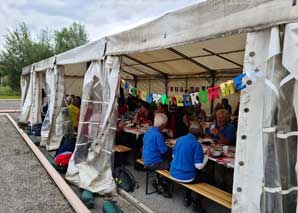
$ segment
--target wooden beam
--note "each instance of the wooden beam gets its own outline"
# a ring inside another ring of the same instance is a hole
[[[176,59],[171,59],[155,61],[146,63],[147,64],[152,64],[168,62],[183,60],[186,60],[183,58],[174,58]],[[223,55],[233,53],[244,52],[245,50],[246,49],[243,49],[239,50],[230,51],[220,52],[216,53],[219,55]],[[199,55],[188,57],[193,59],[197,58],[201,58],[206,57],[213,56],[213,54],[206,54],[202,55]],[[130,67],[131,67],[139,65],[138,63],[133,63],[135,64],[126,65]]]
[[[240,64],[236,62],[225,57],[220,55],[217,53],[211,51],[205,48],[203,48],[203,50],[212,54],[215,56],[216,56],[224,60],[229,62],[242,68],[243,68],[243,65]]]
[[[46,170],[53,180],[75,211],[75,212],[82,213],[90,213],[90,211],[83,203],[73,191],[70,187],[56,170],[45,157],[35,144],[34,144],[28,136],[23,130],[19,128],[17,124],[10,115],[6,114],[0,114],[2,116],[6,116],[16,129],[30,148],[42,165]]]
[[[198,66],[210,72],[211,70],[211,72],[214,71],[210,68],[198,62],[192,58],[191,58],[184,54],[180,52],[173,48],[167,48],[168,50],[185,59]]]
[[[65,78],[70,78],[83,79],[84,77],[84,76],[70,75],[64,75]]]
[[[140,69],[134,67],[130,67],[131,68],[137,70],[137,71],[142,73],[148,76],[149,76],[151,75],[147,73]],[[124,63],[122,64],[126,67],[129,67],[128,65]]]
[[[151,69],[157,72],[158,73],[159,73],[164,76],[165,76],[169,75],[165,73],[147,64],[146,64],[143,62],[130,56],[126,55],[124,55],[124,57],[128,57],[127,58],[136,62],[139,63],[139,64]]]
[[[123,69],[123,66],[121,69],[121,72],[123,72],[133,77],[135,76],[135,75]]]

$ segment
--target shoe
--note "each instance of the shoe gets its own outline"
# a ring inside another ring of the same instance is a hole
[[[154,180],[152,180],[151,184],[154,189],[157,189],[158,184],[156,179]]]
[[[184,206],[188,208],[192,203],[192,199],[189,197],[184,197]]]
[[[165,192],[164,189],[163,185],[161,184],[157,184],[157,193],[159,194],[163,194]]]
[[[172,194],[169,192],[164,192],[163,195],[163,197],[168,198],[172,198]]]
[[[206,210],[204,208],[203,209],[201,205],[196,202],[195,201],[192,205],[193,210],[198,213],[206,213]]]

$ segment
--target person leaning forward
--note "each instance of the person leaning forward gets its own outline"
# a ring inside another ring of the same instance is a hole
[[[173,153],[173,159],[171,163],[170,172],[171,177],[176,181],[183,183],[187,183],[208,182],[208,177],[207,173],[202,172],[202,170],[205,166],[208,160],[208,156],[203,153],[202,145],[198,142],[198,138],[203,135],[203,129],[198,121],[193,121],[190,126],[188,134],[177,139],[176,142]],[[199,202],[195,202],[195,199],[192,200],[191,191],[187,189],[185,198],[184,199],[184,203],[186,207],[190,206],[192,202],[197,208],[201,208]]]
[[[165,142],[165,139],[161,131],[163,129],[166,127],[168,118],[165,114],[161,113],[157,113],[154,118],[154,126],[147,130],[144,136],[143,141],[143,146],[142,155],[144,162],[144,167],[152,170],[167,169],[169,168],[169,162],[168,160],[170,155],[169,153],[170,151],[168,147]]]

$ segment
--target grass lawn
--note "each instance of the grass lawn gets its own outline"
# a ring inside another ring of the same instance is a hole
[[[21,96],[10,96],[4,95],[0,95],[0,100],[3,99],[21,99]]]
[[[7,86],[0,86],[0,99],[19,99],[21,98],[20,93],[19,91],[16,91]]]

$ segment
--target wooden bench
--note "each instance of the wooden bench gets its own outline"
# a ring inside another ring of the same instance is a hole
[[[185,187],[186,188],[191,190],[217,203],[230,209],[232,208],[232,196],[231,194],[220,189],[205,183],[186,184],[178,182],[172,179],[169,173],[169,171],[165,170],[156,170],[155,172]],[[137,159],[137,162],[143,165],[144,165],[144,163],[142,159]],[[146,179],[146,184],[148,184],[148,182]]]
[[[128,152],[132,151],[132,149],[123,145],[117,145],[115,146],[114,147],[114,151],[117,152],[121,153]]]

